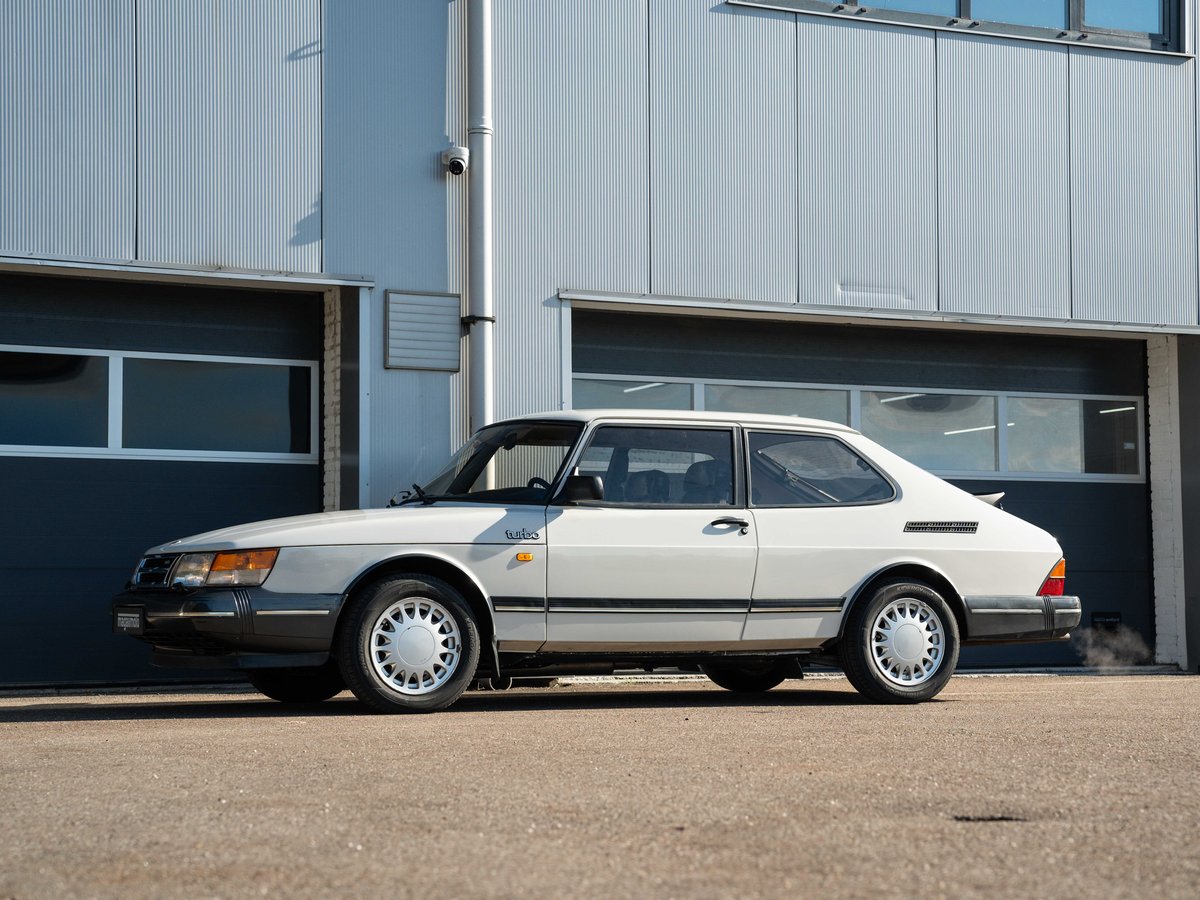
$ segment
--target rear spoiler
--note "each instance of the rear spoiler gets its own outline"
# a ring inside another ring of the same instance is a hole
[[[985,503],[1003,509],[999,501],[1005,496],[1005,492],[994,492],[996,493],[974,494],[973,496]]]

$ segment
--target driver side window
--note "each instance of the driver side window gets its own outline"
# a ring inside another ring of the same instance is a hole
[[[579,464],[579,474],[601,476],[605,487],[605,501],[642,506],[732,506],[734,497],[733,439],[731,431],[722,429],[656,427],[601,426],[595,433]]]

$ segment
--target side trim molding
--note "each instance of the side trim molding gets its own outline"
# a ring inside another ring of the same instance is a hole
[[[754,600],[749,613],[818,613],[841,612],[845,603],[845,598],[835,598],[831,599],[786,599]]]
[[[672,599],[650,598],[549,598],[548,609],[550,613],[592,613],[596,612],[645,613],[684,613],[693,614],[716,613],[747,613],[751,600],[727,599]]]
[[[497,612],[527,612],[544,613],[546,609],[545,599],[540,597],[506,597],[494,596],[491,598],[493,609]]]

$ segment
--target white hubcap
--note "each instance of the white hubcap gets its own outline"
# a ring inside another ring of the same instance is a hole
[[[930,679],[939,669],[945,652],[945,633],[939,616],[926,602],[915,598],[902,598],[888,603],[876,616],[871,629],[871,655],[876,668],[887,680],[899,685],[909,686],[922,683]]]
[[[455,672],[461,659],[462,645],[458,624],[448,610],[437,601],[427,598],[406,598],[391,605],[377,618],[370,633],[368,651],[375,672],[385,686],[399,693],[410,695],[427,694],[445,683]]]

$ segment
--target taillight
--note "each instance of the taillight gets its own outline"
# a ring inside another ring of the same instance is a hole
[[[1039,591],[1040,596],[1063,596],[1065,591],[1065,559],[1061,559],[1053,568],[1048,576],[1043,583]]]

